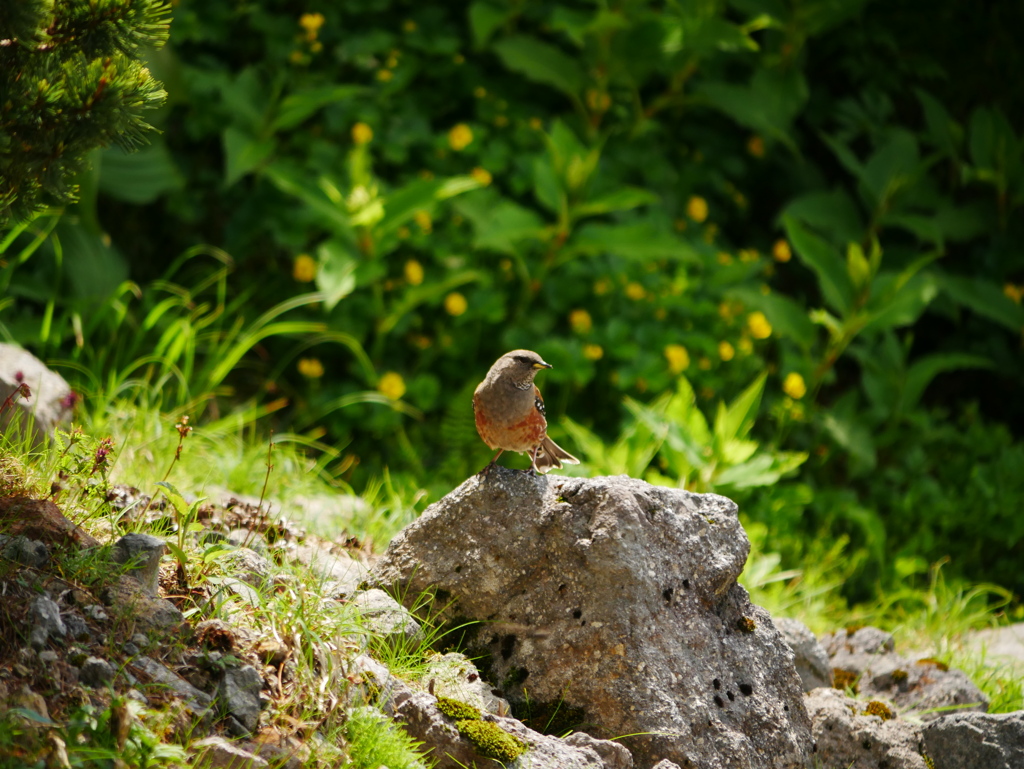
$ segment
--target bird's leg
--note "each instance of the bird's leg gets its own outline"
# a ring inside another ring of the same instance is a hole
[[[504,449],[499,449],[489,464],[477,474],[483,475],[487,475],[496,463],[501,454],[504,452]]]
[[[541,444],[536,445],[529,453],[531,460],[531,467],[529,472],[534,476],[541,475],[536,465],[537,457],[541,448]]]

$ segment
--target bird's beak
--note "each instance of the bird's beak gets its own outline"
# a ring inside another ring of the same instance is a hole
[[[542,361],[540,362],[533,363],[533,367],[536,369],[552,368],[551,364]]]

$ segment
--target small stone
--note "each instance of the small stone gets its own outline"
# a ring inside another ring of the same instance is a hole
[[[109,618],[107,614],[101,606],[97,605],[88,605],[83,608],[83,613],[92,620],[99,622],[103,622],[108,620]]]
[[[142,648],[146,647],[149,644],[150,640],[145,634],[139,633],[134,633],[131,638],[131,642]]]
[[[50,637],[65,637],[67,632],[66,627],[61,619],[59,606],[47,596],[39,596],[31,602],[30,610],[34,626],[30,634],[30,641],[33,647],[37,649],[43,648]]]
[[[225,572],[235,575],[236,577],[254,587],[261,587],[269,577],[273,569],[271,562],[264,556],[254,550],[247,547],[240,547],[234,551],[226,553],[222,557],[224,562],[223,567]]]
[[[56,663],[59,659],[59,655],[55,652],[51,650],[46,650],[39,652],[39,659],[41,663],[48,666]]]
[[[375,588],[357,593],[350,602],[363,617],[367,627],[370,631],[391,643],[414,640],[421,636],[420,626],[411,613],[383,590]]]
[[[797,672],[800,676],[805,693],[819,687],[831,687],[834,682],[828,654],[808,627],[795,619],[773,617],[773,621],[785,641],[794,653]]]
[[[75,613],[68,613],[61,616],[66,628],[68,636],[75,641],[87,641],[91,639],[92,635],[89,626],[82,617]]]
[[[132,564],[128,574],[141,584],[148,595],[155,597],[158,593],[159,563],[162,556],[166,549],[166,543],[161,539],[151,535],[139,533],[131,533],[121,538],[113,547],[112,555],[115,562],[123,564]]]
[[[89,657],[81,667],[79,676],[82,683],[93,688],[98,688],[110,683],[113,680],[115,672],[110,663],[103,659],[96,657]]]
[[[219,707],[224,714],[233,716],[248,733],[253,731],[257,727],[260,711],[260,692],[264,683],[260,674],[253,666],[247,665],[226,670],[217,690]]]
[[[923,740],[927,753],[935,760],[936,768],[945,769],[1024,769],[1024,710],[1009,713],[993,714],[968,712],[948,713],[931,722],[923,731]]]
[[[2,551],[3,557],[32,568],[43,568],[49,560],[49,550],[45,544],[39,541],[32,540],[25,536],[21,535],[9,539]]]
[[[122,649],[125,654],[129,656],[135,656],[139,654],[141,650],[137,645],[129,641],[125,643]]]
[[[248,750],[219,736],[211,736],[192,744],[194,758],[193,765],[207,766],[211,769],[259,769],[269,766],[267,761]]]

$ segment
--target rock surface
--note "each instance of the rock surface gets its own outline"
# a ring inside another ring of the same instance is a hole
[[[623,740],[642,769],[666,758],[688,769],[782,768],[810,766],[810,725],[792,655],[766,611],[752,605],[745,590],[736,583],[750,548],[733,503],[722,497],[661,488],[625,477],[587,479],[539,477],[497,467],[486,476],[475,476],[430,508],[396,537],[372,572],[374,581],[413,602],[428,588],[437,590],[437,609],[447,605],[447,616],[478,621],[469,649],[490,661],[484,672],[530,723],[557,730],[583,729],[598,737],[640,734]]]
[[[6,535],[14,537],[22,535],[30,539],[50,545],[63,546],[73,544],[82,547],[97,547],[100,543],[83,529],[66,518],[52,501],[17,496],[0,498],[0,527]]]
[[[59,375],[49,369],[36,357],[24,349],[0,342],[0,405],[10,397],[11,406],[0,414],[0,431],[4,431],[12,420],[16,420],[24,426],[31,425],[33,441],[37,445],[52,434],[55,428],[72,414],[74,397],[68,383]],[[30,397],[11,396],[22,383],[29,385]]]
[[[884,720],[880,716],[863,714],[869,702],[852,699],[833,689],[818,688],[806,696],[806,705],[811,717],[816,750],[815,757],[824,768],[841,767],[845,769],[929,769],[923,755],[920,726],[900,719]]]
[[[833,679],[830,661],[828,655],[811,630],[805,625],[797,620],[786,618],[772,618],[785,641],[795,655],[795,666],[803,684],[804,691],[809,692],[816,688],[833,686]]]
[[[400,723],[413,738],[423,742],[432,760],[437,761],[436,769],[460,769],[471,766],[480,769],[568,769],[632,769],[633,761],[625,747],[615,742],[595,739],[586,735],[561,739],[533,731],[517,720],[483,713],[480,719],[523,741],[529,749],[515,761],[502,763],[482,755],[473,743],[461,735],[454,719],[444,715],[438,708],[438,698],[424,692],[416,692],[389,672],[386,667],[366,656],[360,656],[354,663],[355,670],[365,679],[370,679],[376,688],[385,713]]]
[[[924,730],[924,743],[928,753],[934,760],[935,769],[1024,769],[1024,711],[1002,714],[962,713],[946,714],[930,723]]]
[[[928,658],[912,660],[895,653],[893,636],[877,628],[867,626],[852,630],[842,630],[822,637],[822,645],[829,654],[837,688],[846,686],[848,681],[854,684],[856,693],[863,698],[883,698],[891,700],[901,712],[914,712],[923,721],[933,720],[941,715],[933,709],[956,706],[962,710],[984,712],[988,706],[988,699],[962,671],[948,668],[938,660]]]

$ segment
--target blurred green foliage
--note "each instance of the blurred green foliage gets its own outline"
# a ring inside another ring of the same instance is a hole
[[[148,387],[168,383],[167,402],[273,399],[281,422],[344,449],[337,471],[358,487],[385,469],[417,478],[436,496],[485,464],[488,452],[473,431],[470,394],[493,360],[510,348],[533,347],[555,366],[541,378],[554,431],[589,460],[585,472],[614,471],[734,496],[786,559],[821,551],[813,537],[849,542],[851,598],[896,579],[926,578],[928,562],[950,555],[949,571],[1022,589],[1023,533],[1008,519],[1021,503],[1022,339],[1024,163],[1023,104],[1008,75],[1024,56],[1002,30],[1024,25],[1024,9],[1007,7],[984,21],[963,2],[780,0],[534,4],[500,0],[423,4],[386,0],[297,4],[265,0],[229,5],[180,0],[169,46],[150,62],[171,93],[159,142],[146,154],[105,153],[84,212],[102,222],[132,281],[102,279],[115,256],[97,256],[87,275],[73,276],[74,221],[63,220],[32,261],[10,260],[0,273],[16,299],[0,300],[0,332],[121,382],[129,369]],[[193,377],[158,362],[171,351],[194,354]],[[201,242],[231,254],[217,263],[183,257]],[[998,61],[1001,69],[981,79],[971,62]]]

